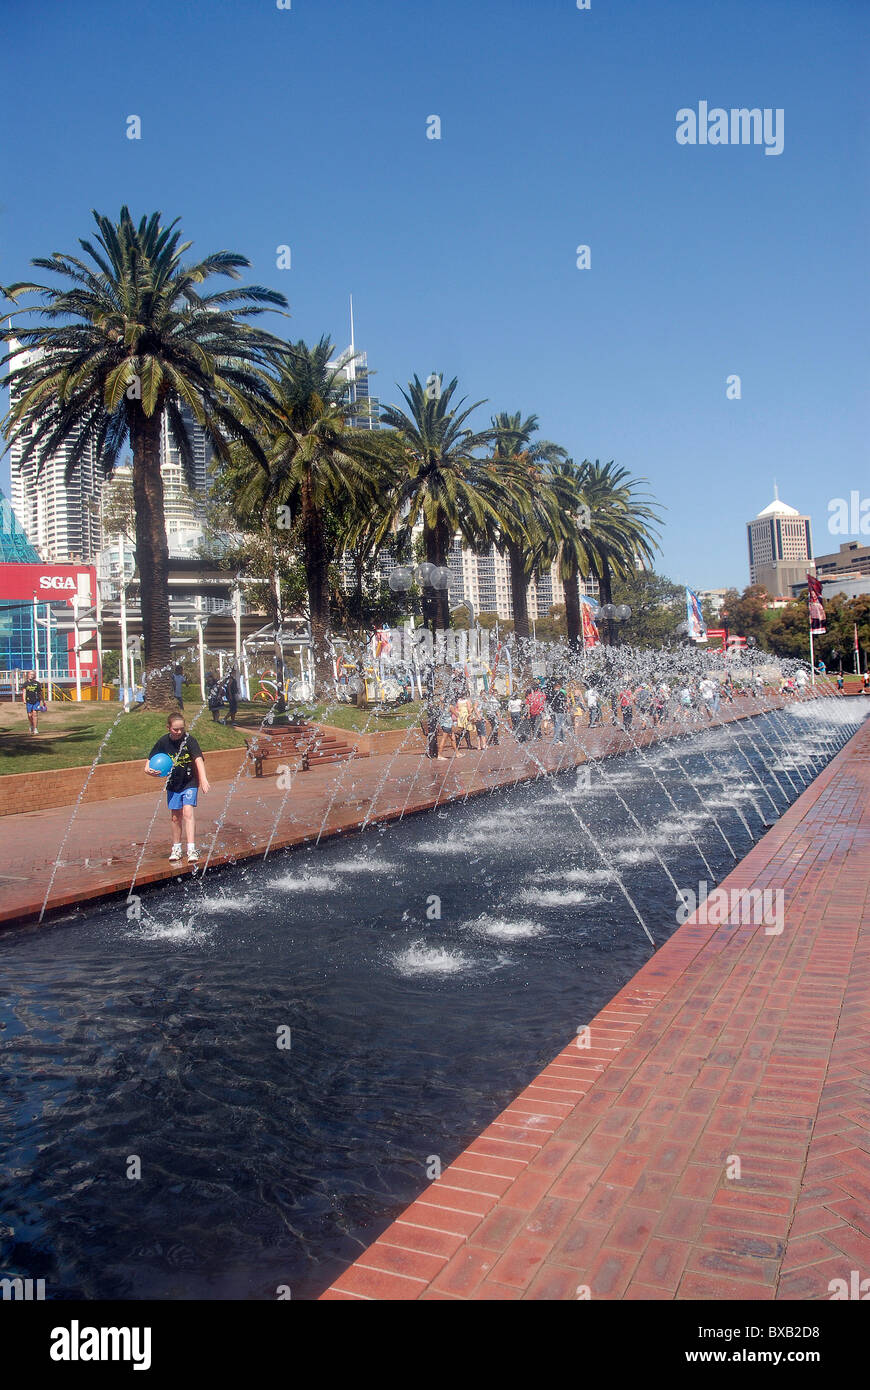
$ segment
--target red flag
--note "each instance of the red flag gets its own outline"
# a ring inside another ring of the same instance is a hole
[[[857,628],[857,622],[854,625],[854,651],[857,653],[859,650],[859,646]]]
[[[821,584],[817,577],[808,573],[807,577],[810,629],[812,636],[826,634],[826,616],[822,601],[822,589]]]

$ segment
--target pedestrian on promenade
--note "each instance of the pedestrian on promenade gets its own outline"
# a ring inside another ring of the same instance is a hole
[[[627,731],[631,730],[633,714],[634,693],[627,683],[619,696],[619,706],[621,713],[623,728]]]
[[[208,706],[211,713],[213,722],[219,722],[219,712],[223,703],[223,686],[214,676],[212,672],[206,677],[207,699]]]
[[[438,720],[439,727],[438,738],[438,760],[445,761],[449,760],[444,756],[444,750],[449,744],[455,757],[458,753],[457,740],[453,715],[451,707],[446,701],[441,705]]]
[[[589,728],[591,729],[600,725],[601,721],[601,700],[598,690],[592,686],[588,686],[586,692],[585,696],[589,714]]]
[[[529,722],[529,737],[538,740],[542,739],[542,728],[543,716],[546,703],[546,697],[544,691],[536,684],[528,690],[525,700],[525,715]]]
[[[478,750],[485,750],[487,746],[487,730],[486,721],[480,701],[476,699],[471,701],[470,722],[476,736],[476,746]]]
[[[173,679],[175,697],[178,701],[181,708],[183,709],[183,667],[178,663],[174,668]]]
[[[39,734],[38,723],[38,714],[46,709],[43,687],[33,670],[26,674],[25,684],[22,689],[22,702],[24,703],[31,735]]]
[[[437,759],[439,750],[439,730],[438,705],[433,693],[429,699],[424,709],[421,713],[420,722],[423,734],[427,744],[427,756],[431,759]]]
[[[470,699],[461,695],[450,708],[450,712],[456,732],[456,744],[457,750],[461,747],[464,739],[467,748],[471,750],[474,746],[471,741],[472,721],[472,705]]]
[[[166,754],[172,759],[172,765],[166,787],[173,837],[169,859],[171,863],[180,863],[182,859],[183,838],[186,834],[187,862],[195,865],[198,861],[195,836],[195,811],[198,789],[206,793],[210,790],[202,750],[196,739],[187,732],[184,715],[174,714],[167,719],[167,732],[154,745],[149,755],[149,761],[157,754]],[[161,773],[146,766],[146,776],[161,777]]]
[[[484,702],[483,709],[490,726],[488,745],[492,747],[497,746],[499,741],[498,737],[501,714],[501,708],[497,697],[494,691],[490,691],[488,697]]]
[[[552,681],[550,688],[548,703],[553,717],[553,742],[565,742],[566,725],[568,710],[568,696],[565,687],[557,681]]]
[[[229,725],[235,725],[238,702],[239,687],[236,668],[234,664],[224,683],[224,693],[228,704],[229,716],[224,722]]]

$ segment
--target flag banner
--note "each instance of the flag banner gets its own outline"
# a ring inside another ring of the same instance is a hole
[[[591,605],[586,602],[581,602],[581,609],[583,637],[584,648],[588,649],[597,645],[600,641],[599,632],[593,617]]]
[[[853,649],[855,653],[859,653],[859,642],[858,638],[857,621],[854,625],[854,644]]]
[[[808,573],[807,577],[808,593],[808,602],[810,629],[812,635],[822,635],[826,633],[826,616],[824,607],[822,603],[822,589],[821,584],[817,577]]]
[[[700,601],[695,593],[686,586],[687,628],[689,637],[696,642],[706,641],[708,636],[702,614]]]

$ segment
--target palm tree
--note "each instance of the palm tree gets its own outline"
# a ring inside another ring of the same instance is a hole
[[[317,687],[326,689],[334,678],[330,645],[331,609],[329,582],[329,567],[343,548],[344,538],[362,508],[373,512],[395,486],[394,445],[384,432],[351,427],[348,420],[360,414],[360,406],[349,399],[343,363],[330,364],[333,348],[327,336],[310,348],[303,341],[290,345],[279,362],[272,388],[275,423],[268,446],[269,497],[288,510],[288,522],[297,535],[306,575]]]
[[[613,460],[603,465],[596,459],[594,463],[586,462],[583,490],[589,504],[592,571],[598,581],[601,602],[605,605],[612,604],[612,583],[614,578],[625,579],[634,574],[639,562],[644,568],[652,565],[658,546],[659,509],[640,488],[647,480],[632,477],[627,469],[616,466]],[[606,631],[611,645],[616,632],[612,620],[607,619]]]
[[[261,556],[264,547],[267,579],[265,605],[267,615],[275,631],[273,650],[276,677],[277,695],[274,712],[282,715],[287,710],[284,696],[285,670],[281,634],[283,615],[276,536],[279,521],[272,493],[272,478],[244,443],[240,441],[232,445],[230,464],[222,468],[215,481],[211,496],[224,504],[229,514],[230,525],[236,524],[248,537],[255,538],[255,544]]]
[[[506,489],[505,503],[501,513],[495,545],[508,556],[514,619],[514,632],[518,638],[529,638],[528,585],[537,561],[546,553],[546,541],[551,521],[548,500],[543,490],[544,478],[541,465],[554,465],[566,458],[566,450],[549,441],[531,439],[538,429],[538,416],[532,415],[523,420],[520,412],[509,414],[502,412],[491,418],[495,443],[491,459],[502,468],[503,477],[509,467],[511,475],[505,477]]]
[[[549,489],[554,505],[554,535],[565,594],[568,635],[572,645],[580,645],[582,626],[579,591],[579,575],[597,577],[602,604],[612,603],[612,580],[633,574],[638,561],[651,565],[657,545],[658,509],[638,488],[645,480],[637,479],[611,461],[603,465],[586,460],[579,466],[569,461],[550,470]],[[607,619],[603,635],[608,644],[613,642],[614,625]]]
[[[558,463],[549,469],[544,499],[550,521],[545,553],[548,560],[558,562],[560,578],[564,587],[566,627],[569,643],[576,648],[581,645],[582,623],[578,576],[590,574],[592,567],[590,509],[587,492],[585,488],[586,464],[578,465],[570,458]]]
[[[417,375],[401,393],[409,412],[392,405],[384,409],[380,419],[393,430],[401,452],[402,474],[387,507],[381,531],[382,539],[399,516],[408,531],[422,520],[424,559],[439,568],[445,567],[456,531],[471,545],[479,545],[489,524],[498,521],[503,489],[496,464],[475,457],[475,451],[492,443],[492,430],[474,432],[466,422],[482,401],[466,407],[464,398],[451,405],[458,383],[456,377],[443,389],[439,388],[443,377],[437,375],[438,389],[423,385]],[[423,618],[432,621],[434,627],[445,629],[449,626],[449,599],[447,589],[423,589]]]
[[[282,294],[257,286],[202,295],[199,287],[214,274],[237,280],[249,261],[237,253],[222,250],[188,266],[181,261],[192,242],[181,243],[176,221],[164,226],[160,212],[142,218],[137,227],[125,205],[117,223],[95,212],[96,241],[79,240],[86,259],[58,252],[32,263],[69,281],[59,286],[20,282],[5,290],[11,301],[28,292],[42,296],[42,305],[34,311],[48,323],[3,331],[2,338],[36,352],[26,365],[13,366],[5,380],[17,397],[5,423],[9,444],[20,445],[22,463],[34,457],[39,470],[62,445],[68,444],[67,481],[90,449],[108,478],[127,439],[133,455],[133,487],[144,643],[146,703],[151,707],[173,708],[168,579],[169,562],[160,461],[163,421],[179,451],[190,484],[193,480],[193,452],[182,410],[185,406],[207,434],[219,459],[228,461],[230,439],[243,439],[258,457],[262,452],[249,423],[268,409],[269,388],[265,370],[280,340],[240,320],[287,304]],[[1,362],[15,361],[15,348]]]

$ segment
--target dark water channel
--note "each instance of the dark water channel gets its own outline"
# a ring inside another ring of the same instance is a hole
[[[652,948],[619,883],[619,875],[657,944],[676,928],[676,895],[660,858],[681,887],[709,878],[702,854],[719,880],[734,864],[726,838],[740,857],[854,730],[843,709],[831,700],[602,763],[587,788],[574,772],[207,878],[202,887],[187,878],[144,897],[144,919],[128,922],[123,904],[104,905],[76,921],[0,937],[0,1275],[43,1277],[49,1298],[275,1298],[277,1285],[290,1285],[293,1298],[314,1298],[425,1185],[429,1156],[447,1164],[649,957]],[[128,1177],[131,1155],[141,1162],[141,1178]],[[289,1047],[278,1047],[279,1029],[289,1029]]]

